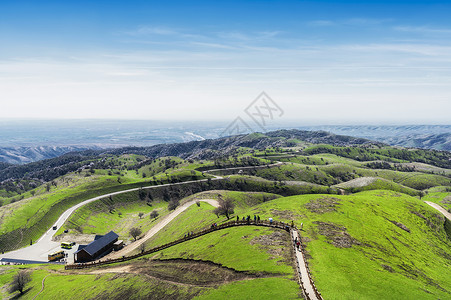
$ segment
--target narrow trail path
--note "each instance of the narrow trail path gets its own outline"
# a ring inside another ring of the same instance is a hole
[[[102,258],[102,260],[107,259],[114,259],[119,258],[128,254],[139,247],[142,244],[159,232],[163,228],[171,222],[175,218],[181,213],[183,212],[198,201],[206,202],[215,207],[219,207],[218,201],[211,199],[200,199],[198,200],[193,200],[186,203],[178,207],[172,212],[163,218],[146,233],[144,237],[134,242],[120,250],[112,253]]]
[[[288,231],[290,232],[291,243],[295,252],[296,271],[300,278],[299,285],[308,300],[322,300],[321,296],[314,285],[309,273],[305,258],[301,249],[297,249],[295,243],[295,239],[300,240],[299,232],[294,228],[289,227],[286,223],[281,222],[263,221],[251,221],[233,221],[197,232],[192,235],[152,249],[148,250],[143,253],[127,256],[125,254],[129,253],[138,247],[141,243],[135,243],[128,247],[124,248],[122,252],[117,252],[110,256],[104,257],[100,260],[88,263],[68,265],[64,266],[66,270],[71,270],[91,268],[135,259],[145,255],[148,255],[159,251],[219,230],[239,226],[262,226],[275,228]],[[174,216],[169,216],[160,222],[157,229],[155,225],[145,236],[149,238],[155,234],[171,221],[172,219],[197,201],[194,200],[186,203],[181,207],[179,212],[174,211]],[[116,268],[112,268],[109,272],[129,272],[129,266],[120,266]],[[212,204],[217,204],[216,200],[206,199],[204,201]],[[101,272],[103,271],[95,270],[91,272]],[[143,238],[143,242],[146,240]]]
[[[441,213],[450,221],[451,221],[451,213],[450,213],[438,204],[428,201],[424,201],[424,202],[437,210]]]
[[[295,251],[296,262],[297,270],[299,273],[301,280],[301,286],[306,294],[307,298],[313,300],[321,300],[316,295],[314,288],[310,281],[311,279],[308,271],[306,266],[306,262],[303,254],[301,250],[294,244],[294,240],[300,240],[300,236],[296,230],[291,230],[291,236]]]
[[[49,276],[51,276],[49,275],[51,274],[47,275],[43,278],[42,283],[42,285],[41,290],[37,293],[39,294],[36,294],[33,298],[33,300],[37,298],[43,291],[45,286],[45,279]]]

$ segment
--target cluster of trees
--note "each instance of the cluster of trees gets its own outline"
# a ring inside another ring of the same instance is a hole
[[[418,149],[409,149],[387,148],[378,149],[365,147],[361,146],[357,147],[342,147],[321,146],[317,147],[309,148],[302,153],[309,155],[313,154],[328,153],[361,161],[382,160],[397,162],[397,160],[404,160],[410,162],[420,162],[444,168],[451,168],[451,153],[447,151],[428,150]]]
[[[4,181],[0,182],[0,190],[4,190],[4,194],[1,196],[5,196],[7,197],[17,195],[33,189],[39,186],[43,183],[43,181],[35,179],[20,179],[16,180],[12,179],[9,179]]]
[[[383,169],[399,171],[404,172],[413,172],[415,171],[415,167],[411,166],[407,166],[399,164],[391,164],[387,162],[383,161],[379,161],[377,162],[372,162],[365,164],[365,167],[373,169]]]

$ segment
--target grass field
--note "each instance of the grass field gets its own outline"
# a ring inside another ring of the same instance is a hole
[[[16,297],[20,299],[31,299],[41,291],[41,281],[45,277],[45,287],[38,299],[84,299],[190,299],[206,289],[206,288],[181,284],[172,283],[142,274],[124,273],[102,273],[98,274],[74,273],[68,273],[60,268],[51,268],[42,266],[26,266],[32,275],[32,280],[27,286],[25,294],[20,297],[16,292]],[[8,283],[16,272],[25,267],[12,267],[0,266],[0,283],[4,288],[0,292],[1,299],[9,299],[5,290]]]
[[[265,219],[271,217],[277,220],[288,222],[292,220],[299,226],[303,223],[303,240],[306,245],[313,276],[317,286],[326,299],[429,299],[447,299],[450,295],[451,262],[448,253],[451,243],[444,230],[444,218],[434,210],[416,198],[390,191],[377,190],[359,193],[347,196],[311,195],[294,196],[276,199],[239,210],[240,214],[257,214]],[[176,246],[151,255],[153,258],[166,259],[176,258],[210,260],[238,270],[250,270],[254,272],[279,272],[286,275],[289,270],[282,264],[262,264],[265,253],[258,254],[250,241],[260,236],[271,235],[270,229],[230,228]],[[179,237],[188,229],[196,230],[215,221],[222,222],[225,218],[217,219],[211,212],[212,208],[202,203],[201,207],[192,207],[171,224],[152,241],[151,245],[160,244],[171,240],[171,236]],[[248,241],[248,245],[242,245],[243,240]],[[281,249],[279,244],[275,249]]]
[[[307,246],[314,281],[325,299],[445,299],[450,297],[451,275],[449,252],[451,244],[444,230],[444,218],[433,209],[415,198],[389,191],[370,191],[348,196],[307,195],[282,198],[265,203],[253,208],[250,212],[284,221],[294,220],[299,226],[303,223],[302,235]]]
[[[40,236],[65,209],[86,199],[105,193],[136,187],[206,178],[197,168],[206,169],[280,161],[285,162],[276,168],[248,169],[241,175],[224,175],[224,180],[210,180],[181,189],[171,188],[154,192],[134,191],[93,202],[77,210],[57,232],[61,237],[67,228],[70,235],[85,234],[103,234],[113,229],[124,240],[130,239],[129,228],[138,227],[145,233],[158,221],[148,216],[155,209],[162,218],[168,213],[167,202],[174,198],[181,199],[181,203],[197,199],[231,199],[236,206],[231,218],[258,215],[262,218],[294,223],[300,228],[315,284],[326,299],[451,299],[451,240],[442,215],[422,201],[431,201],[451,210],[451,180],[445,154],[380,146],[358,147],[341,147],[308,144],[292,139],[293,148],[269,148],[264,151],[242,147],[228,157],[199,161],[170,157],[151,159],[136,155],[109,156],[80,172],[68,174],[23,195],[26,199],[0,207],[0,234],[19,246]],[[42,298],[75,298],[78,293],[92,299],[110,299],[158,297],[162,299],[218,299],[229,298],[252,299],[294,299],[299,297],[299,287],[295,281],[289,236],[286,232],[267,228],[247,226],[220,230],[136,260],[85,271],[64,271],[58,266],[26,266],[33,269],[33,280],[22,299],[32,299],[41,287],[41,279],[49,275]],[[213,214],[213,206],[203,202],[187,209],[145,244],[147,249],[181,238],[188,232],[199,230],[228,221],[226,217]],[[5,287],[18,267],[2,266],[0,270],[0,297],[7,298]],[[351,195],[336,195],[345,189]],[[261,135],[256,134],[248,137],[251,141]]]
[[[339,184],[335,185],[335,187],[341,188],[345,190],[353,193],[370,190],[389,190],[402,193],[413,196],[419,195],[419,191],[388,180],[382,178],[372,177],[361,177]]]

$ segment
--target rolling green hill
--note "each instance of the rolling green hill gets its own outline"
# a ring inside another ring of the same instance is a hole
[[[321,133],[311,134],[295,131],[278,131],[268,133],[146,148],[124,148],[101,153],[73,154],[51,161],[17,167],[6,165],[0,171],[0,175],[28,173],[39,177],[18,177],[2,187],[11,189],[0,194],[0,251],[24,247],[29,241],[38,239],[66,209],[86,199],[116,191],[138,188],[137,190],[102,198],[79,208],[57,232],[58,239],[74,239],[89,234],[101,234],[114,229],[123,240],[130,240],[129,229],[136,226],[145,233],[180,203],[198,199],[231,200],[235,207],[231,218],[259,215],[263,219],[272,218],[277,221],[293,222],[300,228],[313,280],[325,299],[445,299],[451,297],[451,227],[440,213],[422,201],[431,201],[451,210],[451,153],[441,151],[395,148],[361,139],[353,139]],[[33,281],[23,299],[33,298],[40,288],[42,279],[47,276],[43,297],[51,298],[56,296],[73,299],[73,290],[95,299],[119,299],[132,294],[137,300],[155,295],[169,299],[222,299],[231,297],[261,299],[293,299],[301,297],[292,258],[290,239],[286,232],[275,229],[245,226],[221,230],[134,260],[91,269],[66,271],[57,266],[25,266],[33,271]],[[144,244],[146,249],[170,242],[183,236],[227,221],[227,217],[214,215],[212,206],[202,202],[200,206],[192,205]],[[6,299],[6,285],[18,268],[14,266],[0,266],[1,296]],[[33,180],[40,186],[17,188],[26,180]],[[152,211],[158,211],[158,218],[149,217]],[[53,166],[49,174],[45,170],[49,165]],[[63,175],[55,176],[59,167]],[[79,282],[90,281],[82,287]]]

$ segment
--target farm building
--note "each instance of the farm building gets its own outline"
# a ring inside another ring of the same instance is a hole
[[[99,257],[106,254],[112,250],[119,237],[115,232],[111,231],[103,236],[95,236],[99,237],[84,247],[80,247],[74,254],[74,262],[86,262],[94,260]]]

